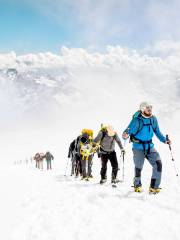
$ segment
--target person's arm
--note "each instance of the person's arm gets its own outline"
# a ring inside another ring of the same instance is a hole
[[[71,156],[71,147],[69,147],[68,156],[69,159]]]
[[[166,137],[161,133],[158,122],[156,117],[154,117],[154,121],[155,129],[153,129],[155,134],[160,141],[164,143],[166,143]]]
[[[96,143],[100,142],[103,136],[103,135],[102,131],[100,131],[97,136],[94,140],[95,144]]]
[[[117,133],[115,135],[115,140],[117,143],[120,149],[123,150],[123,146],[121,141]]]
[[[81,136],[79,136],[76,141],[76,146],[75,150],[76,148],[76,153],[79,155],[80,154],[80,150],[81,146],[80,147],[81,143],[80,145],[81,141]]]
[[[133,118],[135,119],[132,119],[130,123],[126,129],[124,131],[122,135],[122,137],[124,140],[128,139],[131,134],[135,134],[136,133],[138,128],[139,128],[140,122],[137,118]]]

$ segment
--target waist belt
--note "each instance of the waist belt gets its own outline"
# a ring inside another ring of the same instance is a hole
[[[143,141],[139,139],[138,140],[135,136],[131,135],[130,139],[133,143],[142,144],[144,152],[145,154],[146,152],[146,147],[145,147],[147,143],[148,145],[147,154],[151,153],[150,152],[150,144],[152,144],[152,139],[148,141]]]
[[[101,148],[100,149],[100,153],[103,154],[110,154],[114,152],[116,151],[114,150],[110,151],[106,151]]]

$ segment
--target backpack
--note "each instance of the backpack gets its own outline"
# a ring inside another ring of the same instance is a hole
[[[100,132],[102,132],[102,136],[100,140],[100,144],[101,146],[101,143],[104,139],[107,135],[108,137],[107,127],[101,124],[101,128]],[[98,157],[101,157],[102,154],[100,153],[105,152],[101,147],[100,148],[98,152]],[[112,138],[112,140],[110,148],[111,148],[115,139],[115,134]]]
[[[155,133],[156,132],[157,126],[154,127],[155,121],[154,123],[155,116],[153,115],[151,119],[150,117],[150,123],[147,124],[146,125],[140,117],[141,117],[141,111],[139,110],[136,112],[135,112],[132,118],[132,119],[136,119],[134,118],[138,119],[139,126],[138,129],[135,134],[132,135],[135,136],[142,130],[144,126],[149,126],[150,129],[150,125]]]
[[[93,130],[87,129],[83,129],[81,132],[83,136],[85,134],[89,136],[89,138],[93,139]]]
[[[143,145],[144,153],[145,151],[145,145],[148,144],[148,154],[150,151],[150,144],[152,143],[152,139],[151,139],[148,141],[143,141],[139,139],[136,138],[136,135],[142,130],[144,126],[149,126],[149,130],[150,132],[150,127],[152,127],[153,131],[156,132],[157,126],[154,127],[155,121],[154,123],[155,116],[152,116],[152,118],[150,118],[150,123],[146,124],[144,122],[141,118],[141,112],[140,110],[136,112],[135,112],[132,118],[133,119],[138,119],[139,126],[136,132],[136,133],[130,135],[130,141],[134,143],[138,143]]]
[[[40,160],[40,154],[38,153],[36,153],[34,157],[34,158],[36,161]]]
[[[89,156],[94,154],[92,143],[93,141],[93,130],[87,129],[83,129],[81,133],[83,134],[81,135],[79,141],[80,139],[80,156],[81,154],[83,161],[86,157],[86,160],[88,160]]]

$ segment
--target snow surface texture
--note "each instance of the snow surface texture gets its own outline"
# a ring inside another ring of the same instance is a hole
[[[126,144],[125,175],[125,181],[116,189],[112,189],[110,185],[98,186],[100,166],[99,158],[94,159],[93,171],[94,179],[87,183],[71,177],[65,177],[64,173],[67,161],[67,153],[69,144],[80,132],[82,128],[93,128],[96,135],[102,123],[111,123],[120,135],[129,122],[141,101],[148,100],[154,104],[154,111],[158,118],[163,134],[169,133],[173,143],[173,152],[177,168],[180,169],[178,158],[178,150],[180,129],[179,125],[180,119],[179,104],[180,74],[179,69],[180,59],[178,55],[170,56],[163,59],[141,55],[136,52],[118,47],[108,47],[106,53],[92,53],[82,49],[70,49],[63,47],[59,56],[49,53],[33,54],[18,56],[14,53],[0,55],[0,99],[1,117],[0,121],[1,135],[0,139],[1,153],[0,187],[1,191],[0,208],[0,223],[2,227],[0,233],[4,240],[13,240],[80,239],[135,239],[139,240],[158,239],[179,239],[180,205],[180,185],[174,171],[168,147],[154,139],[163,161],[162,193],[153,197],[147,194],[151,173],[151,167],[146,162],[143,171],[143,182],[144,192],[140,194],[133,193],[131,188],[133,176],[133,165],[131,148],[130,144]],[[43,152],[49,149],[55,155],[54,170],[50,172],[36,170],[33,164],[13,165],[13,162],[28,159],[38,151]],[[110,165],[108,165],[109,170],[108,175],[110,180]],[[116,154],[120,155],[118,147]],[[119,177],[123,174],[120,170]],[[70,170],[69,163],[68,174]]]

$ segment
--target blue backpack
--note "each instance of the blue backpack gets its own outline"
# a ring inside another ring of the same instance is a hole
[[[138,120],[139,126],[136,132],[136,133],[130,135],[130,141],[134,143],[142,144],[143,145],[144,153],[145,151],[145,147],[147,143],[148,145],[148,149],[147,153],[151,152],[150,151],[150,144],[152,143],[152,139],[151,139],[148,141],[143,141],[139,139],[136,138],[136,135],[142,130],[144,126],[149,126],[149,130],[150,132],[152,126],[153,131],[156,132],[157,126],[157,124],[155,127],[155,116],[152,116],[150,119],[150,123],[144,123],[143,119],[141,117],[141,111],[137,111],[133,116],[132,118],[134,119],[136,118]]]

